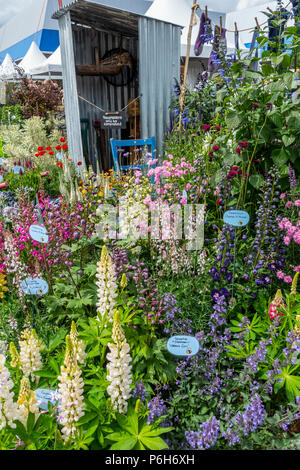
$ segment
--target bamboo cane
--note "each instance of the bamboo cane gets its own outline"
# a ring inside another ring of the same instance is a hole
[[[184,102],[186,87],[187,74],[188,70],[189,61],[191,44],[192,34],[192,30],[195,23],[196,15],[196,11],[199,7],[198,3],[197,5],[197,0],[193,0],[193,2],[190,22],[187,40],[187,47],[185,63],[184,72],[183,83],[181,88],[180,101],[180,111],[178,131],[181,132],[182,126],[182,115],[184,107]]]

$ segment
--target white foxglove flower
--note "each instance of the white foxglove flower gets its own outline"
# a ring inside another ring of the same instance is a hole
[[[66,342],[66,353],[64,362],[64,366],[61,367],[61,373],[58,378],[59,382],[58,390],[60,395],[60,411],[59,420],[62,426],[62,438],[66,441],[73,437],[76,431],[76,424],[84,414],[84,398],[83,394],[84,384],[83,380],[81,376],[82,373],[78,365],[73,346],[71,337],[67,335]]]
[[[107,391],[110,396],[112,404],[114,410],[124,414],[127,412],[128,403],[127,403],[131,395],[131,385],[132,381],[130,364],[131,360],[129,343],[128,345],[125,335],[120,323],[118,312],[116,312],[114,316],[113,336],[114,344],[110,343],[108,345],[110,351],[107,355],[108,364],[107,365],[108,374],[106,378],[112,383],[107,387]]]
[[[14,392],[12,392],[14,385],[11,379],[10,371],[5,367],[5,359],[4,355],[0,355],[0,431],[8,425],[13,428],[17,427],[14,422],[18,417],[18,408],[17,404],[13,400],[14,396]]]
[[[98,288],[98,298],[97,307],[98,317],[99,321],[106,321],[113,322],[113,315],[116,303],[115,299],[117,295],[117,285],[115,267],[113,262],[107,251],[106,247],[104,245],[102,249],[101,260],[97,264],[97,271],[96,276],[97,280],[96,284]]]
[[[39,413],[39,409],[35,395],[31,388],[29,380],[27,377],[22,377],[19,395],[17,403],[18,405],[18,414],[17,418],[26,428],[29,413],[35,414],[35,420],[37,420]]]
[[[42,369],[42,363],[41,352],[42,348],[41,343],[36,334],[35,330],[25,329],[21,335],[22,341],[19,341],[20,351],[20,357],[19,355],[21,369],[25,377],[30,377],[33,382],[38,378],[34,374],[34,372]]]

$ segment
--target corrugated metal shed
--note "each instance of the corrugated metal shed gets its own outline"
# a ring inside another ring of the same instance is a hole
[[[142,138],[156,136],[158,151],[162,149],[163,136],[169,119],[169,106],[174,78],[179,79],[180,63],[180,45],[181,27],[146,17],[129,11],[112,8],[97,1],[87,1],[79,0],[63,7],[53,16],[59,20],[61,35],[62,62],[64,73],[64,87],[67,122],[68,138],[73,160],[78,161],[82,159],[82,146],[78,144],[79,128],[79,118],[88,118],[90,122],[99,116],[99,111],[82,101],[77,99],[77,94],[92,102],[106,111],[118,111],[128,104],[128,99],[134,97],[141,96],[141,110]],[[100,57],[108,50],[119,47],[121,35],[123,43],[122,47],[128,50],[138,60],[139,76],[139,83],[133,82],[125,87],[117,88],[110,85],[101,77],[77,76],[75,65],[82,65],[94,62],[94,47],[99,47]],[[96,162],[100,160],[97,145],[97,137],[95,131],[91,128],[88,138],[89,146],[89,160],[95,168]],[[107,145],[110,137],[120,137],[120,132],[114,131],[107,136]],[[69,59],[72,54],[74,63]]]

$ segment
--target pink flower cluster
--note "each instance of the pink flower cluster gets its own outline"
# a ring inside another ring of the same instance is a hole
[[[284,239],[284,243],[288,246],[291,242],[294,239],[295,243],[300,244],[300,220],[299,218],[295,226],[286,217],[281,220],[280,220],[278,225],[280,229],[281,230],[285,230],[286,232]]]
[[[181,157],[181,163],[173,164],[172,159],[173,161],[173,155],[168,155],[169,160],[164,160],[162,166],[158,166],[155,168],[151,168],[148,172],[148,176],[154,176],[155,181],[156,185],[161,183],[161,178],[183,178],[191,173],[195,173],[195,169],[190,162],[186,161],[185,157]]]

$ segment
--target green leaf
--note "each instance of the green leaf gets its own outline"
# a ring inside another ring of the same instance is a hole
[[[285,165],[288,160],[289,155],[285,149],[279,149],[281,150],[276,150],[272,152],[272,159],[276,165],[280,168]]]
[[[161,450],[166,449],[169,447],[168,446],[164,440],[159,437],[154,438],[150,438],[143,436],[141,436],[140,439],[141,441],[148,449],[153,450]]]
[[[30,412],[28,415],[27,422],[27,430],[29,436],[32,432],[34,428],[35,422],[35,414]]]
[[[262,175],[251,175],[249,179],[250,184],[256,189],[259,189],[263,183],[264,179]]]
[[[57,375],[52,372],[53,371],[45,370],[41,370],[39,371],[35,371],[34,374],[39,377],[50,378],[57,378]]]
[[[133,437],[128,437],[117,442],[110,447],[110,450],[130,450],[134,448],[137,442],[137,438]]]
[[[61,327],[56,333],[54,337],[50,339],[48,351],[51,352],[59,346],[64,341],[66,336],[68,332],[64,327]]]
[[[288,147],[294,143],[296,139],[296,137],[292,135],[283,135],[282,138],[283,144],[284,142],[285,147]]]
[[[242,122],[242,115],[239,114],[235,111],[229,111],[226,116],[225,121],[226,119],[226,123],[229,129],[233,129],[239,127]]]

